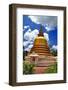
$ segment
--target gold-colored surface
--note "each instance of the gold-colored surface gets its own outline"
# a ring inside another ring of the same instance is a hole
[[[52,55],[50,53],[49,47],[47,41],[44,36],[42,31],[43,30],[39,31],[39,33],[37,37],[35,38],[33,47],[32,48],[30,52],[30,53],[34,52],[38,54],[39,55],[43,55],[48,56]]]

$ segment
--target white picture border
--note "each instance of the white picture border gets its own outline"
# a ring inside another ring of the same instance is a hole
[[[63,49],[64,42],[63,41],[63,34],[64,32],[63,27],[64,29],[63,21],[64,23],[63,18],[63,11],[61,10],[51,10],[45,9],[47,10],[41,9],[36,9],[22,8],[17,8],[16,13],[17,17],[16,15],[17,19],[17,25],[16,23],[17,32],[16,30],[17,34],[17,59],[16,63],[17,61],[16,66],[16,70],[17,68],[16,75],[17,75],[16,78],[16,82],[29,82],[44,81],[50,81],[59,80],[63,80],[63,73],[64,69],[63,71],[64,67],[63,69],[64,65],[63,67],[64,63],[63,65],[64,60]],[[23,33],[23,17],[24,13],[26,15],[38,15],[53,16],[57,16],[58,18],[57,22],[58,20],[58,36],[57,37],[58,41],[57,39],[58,43],[58,60],[57,58],[58,64],[58,73],[54,74],[37,74],[27,75],[23,75],[23,35],[22,37]]]

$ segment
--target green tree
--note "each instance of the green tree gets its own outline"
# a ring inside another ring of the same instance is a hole
[[[24,61],[23,64],[23,74],[33,74],[33,72],[34,64],[32,64],[28,61]]]
[[[57,63],[56,63],[52,65],[44,72],[47,73],[57,73]]]
[[[51,53],[53,56],[57,56],[57,50],[52,49],[51,52]]]

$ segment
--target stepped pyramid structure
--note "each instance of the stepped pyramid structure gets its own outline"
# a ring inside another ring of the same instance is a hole
[[[25,58],[25,60],[30,62],[31,63],[35,64],[35,67],[33,68],[34,72],[34,74],[38,74],[45,73],[49,67],[57,62],[57,57],[54,57],[50,52],[50,51],[47,40],[45,38],[42,31],[42,27],[41,26],[38,36],[35,38],[33,46],[30,51],[29,53]]]
[[[41,26],[38,36],[35,38],[34,43],[34,44],[30,52],[30,53],[34,52],[38,54],[39,55],[51,56],[49,48],[47,41],[44,36],[42,31],[42,27]]]

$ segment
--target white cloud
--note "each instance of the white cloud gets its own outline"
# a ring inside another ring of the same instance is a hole
[[[25,48],[29,43],[29,41],[24,41],[23,45],[24,45]]]
[[[39,34],[39,31],[36,29],[32,31],[32,34],[36,34],[35,35]]]
[[[23,50],[25,51],[30,51],[30,47],[29,49],[28,47]]]
[[[26,46],[24,50],[26,51],[30,51],[33,46],[33,44],[29,44],[31,45],[27,45],[27,48]]]
[[[34,46],[32,44],[27,47],[30,49]]]
[[[25,40],[23,46],[24,44],[25,50],[26,51],[28,51],[32,48],[35,37],[38,35],[39,31],[36,29],[32,31],[31,31],[30,27],[27,32],[24,34],[24,38]],[[26,47],[27,47],[27,48],[26,49]]]
[[[44,36],[47,41],[49,41],[49,37],[47,33],[44,33]]]
[[[25,28],[24,29],[30,28],[30,26],[28,25],[23,27]]]
[[[30,30],[32,29],[28,29],[28,30],[24,35],[24,39],[26,40],[33,41],[39,32],[37,29],[36,29],[32,31]]]
[[[36,16],[28,16],[32,21],[33,22],[37,23],[38,25],[39,23],[37,19]]]
[[[48,31],[54,30],[54,27],[57,26],[57,17],[55,16],[28,16],[32,21],[33,22],[37,23],[38,24],[42,24],[46,29]]]
[[[24,34],[24,38],[25,40],[29,40],[30,39],[31,29],[29,28],[27,32]]]
[[[56,29],[54,28],[56,27],[50,26],[47,24],[44,26],[45,28],[48,32]]]
[[[57,45],[53,45],[51,49],[57,50]]]

